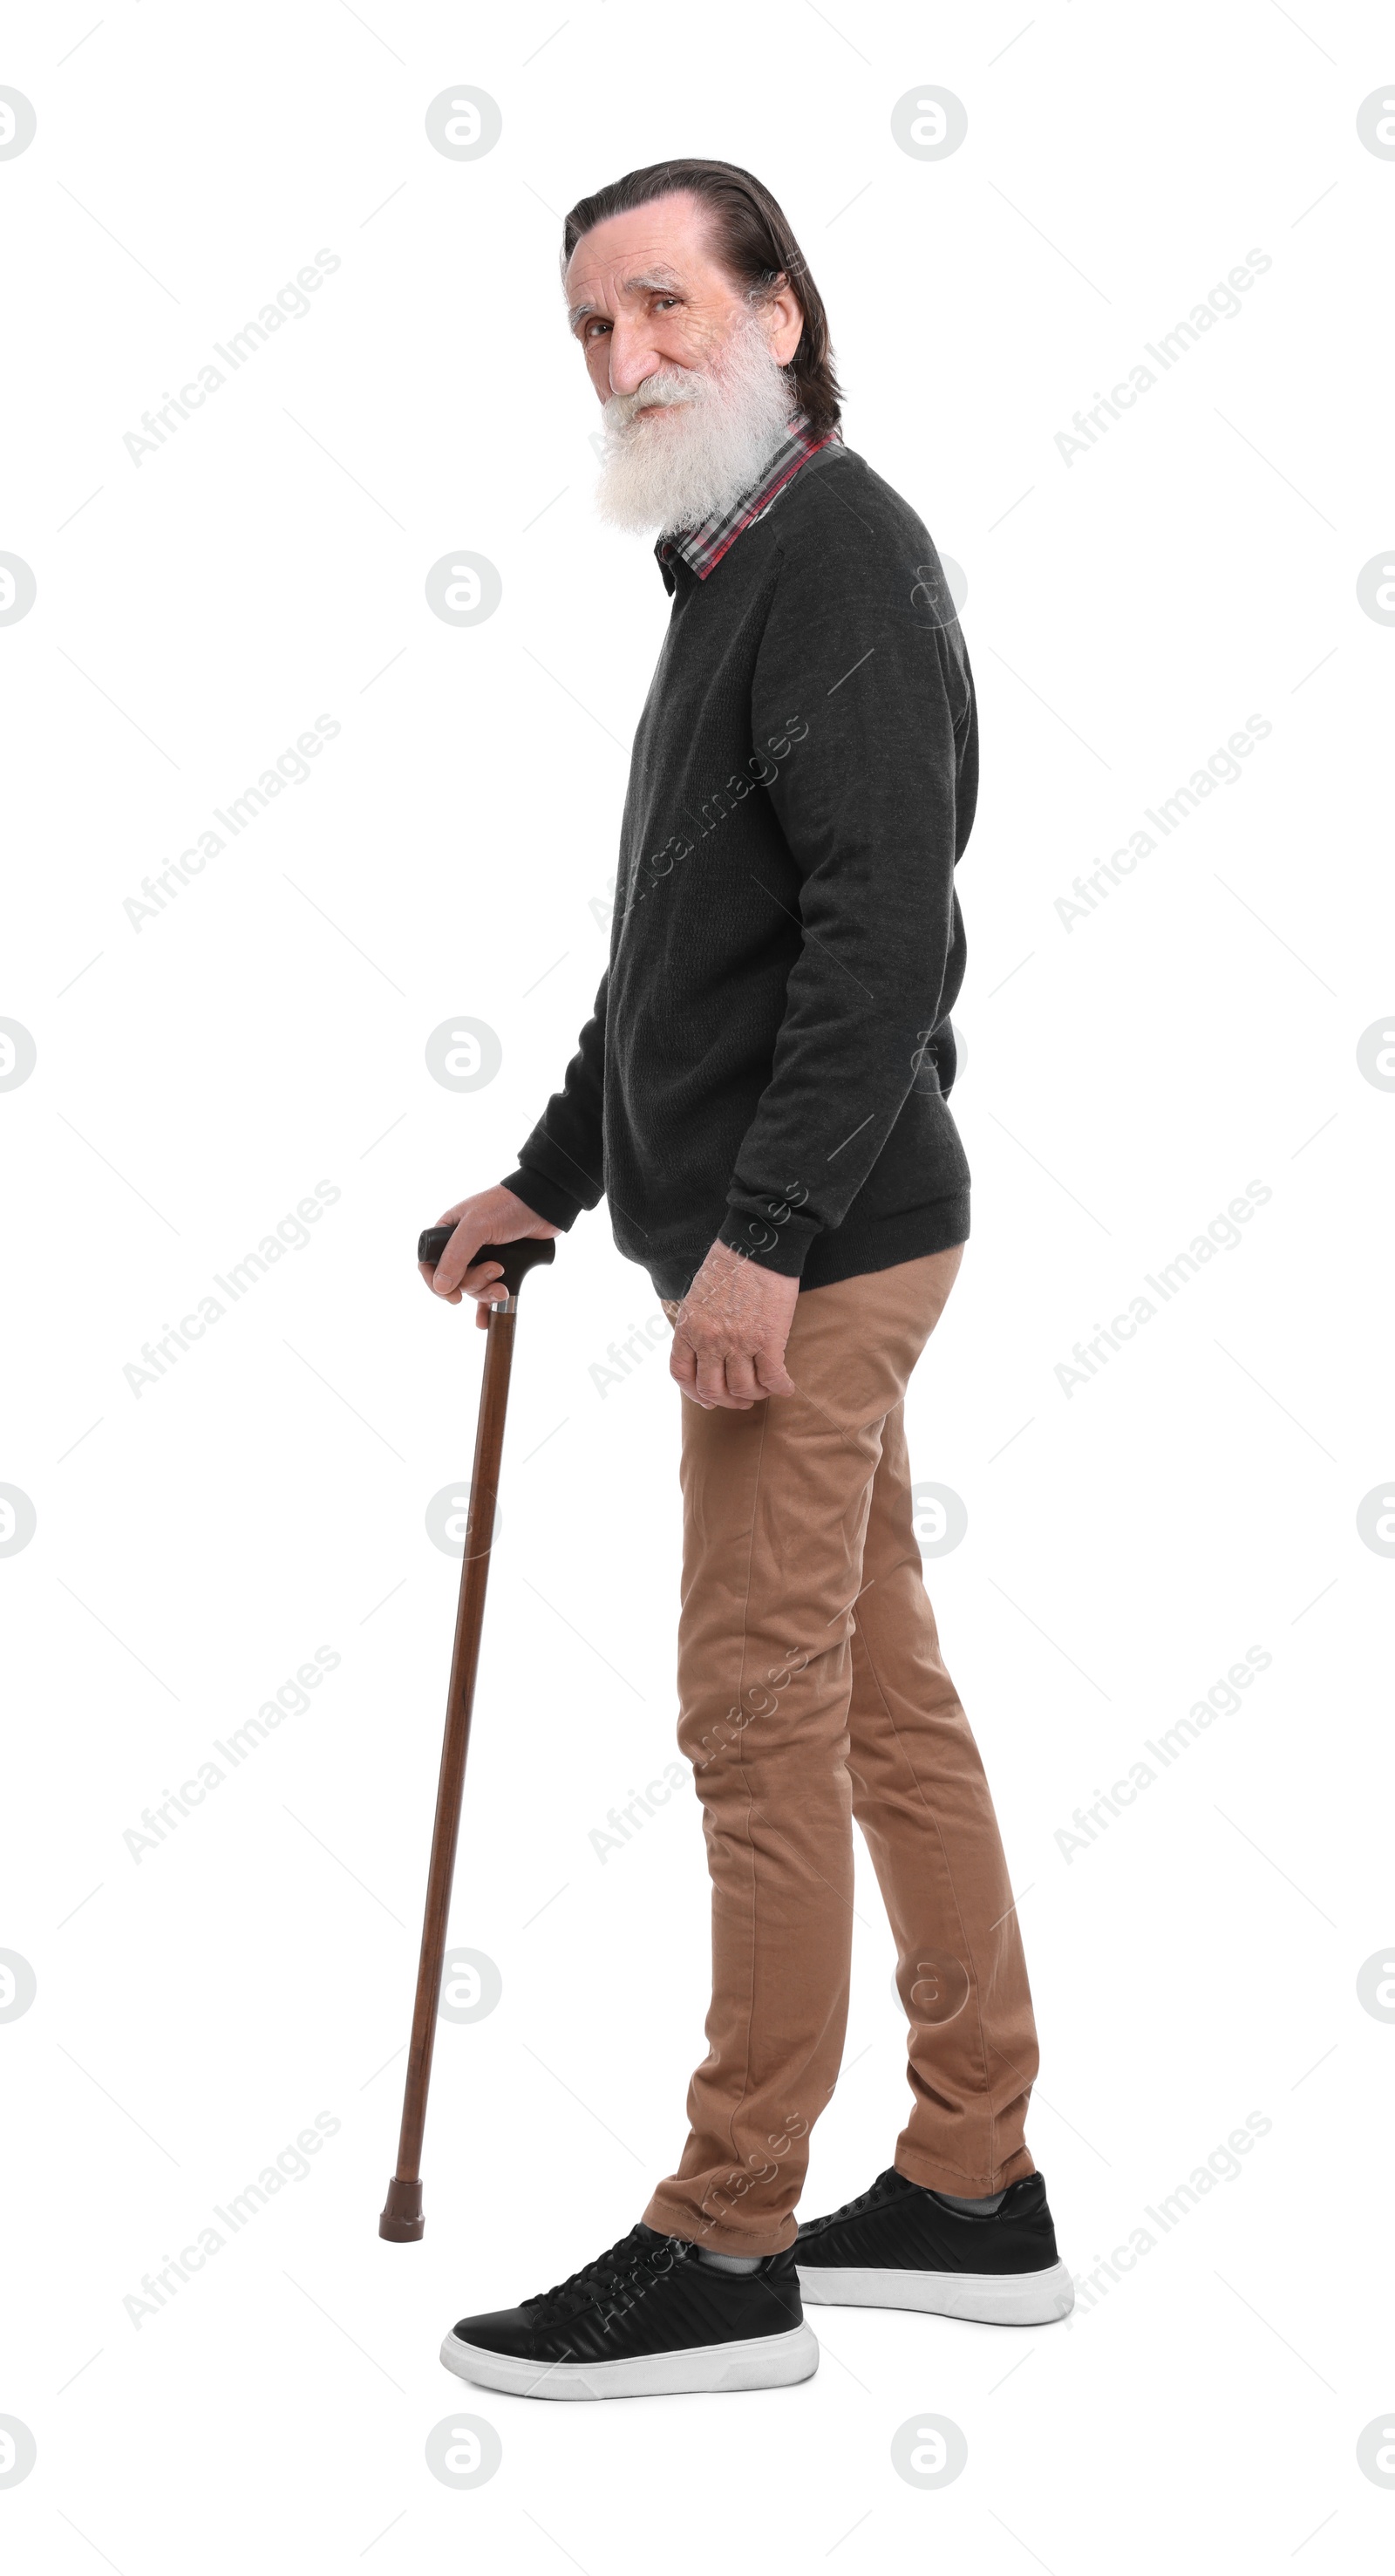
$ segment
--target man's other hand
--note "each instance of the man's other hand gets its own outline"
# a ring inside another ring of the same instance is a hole
[[[488,1327],[490,1305],[504,1300],[508,1293],[502,1283],[502,1266],[496,1261],[476,1262],[481,1244],[555,1237],[562,1229],[538,1216],[508,1189],[497,1185],[448,1208],[436,1222],[455,1226],[453,1235],[435,1269],[418,1262],[420,1274],[434,1293],[454,1305],[471,1296],[477,1301],[477,1325]]]
[[[770,1271],[715,1241],[676,1314],[670,1372],[686,1396],[705,1408],[746,1409],[770,1396],[797,1392],[784,1364],[784,1353],[799,1291],[799,1280]]]

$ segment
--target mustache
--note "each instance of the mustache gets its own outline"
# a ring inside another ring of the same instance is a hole
[[[605,404],[603,415],[606,429],[613,434],[622,433],[630,427],[640,410],[649,406],[674,407],[689,405],[708,398],[708,380],[699,371],[678,368],[656,371],[629,395],[612,395]]]

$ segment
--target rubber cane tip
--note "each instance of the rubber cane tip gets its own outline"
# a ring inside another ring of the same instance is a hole
[[[420,2241],[424,2234],[424,2217],[422,2207],[422,2185],[420,2181],[406,2181],[395,2178],[389,2184],[385,2204],[379,2220],[379,2236],[385,2240],[402,2243]]]

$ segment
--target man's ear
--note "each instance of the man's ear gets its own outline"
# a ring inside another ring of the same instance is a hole
[[[764,310],[772,354],[780,365],[787,365],[793,360],[803,335],[804,321],[803,309],[787,275],[782,272],[765,301]]]

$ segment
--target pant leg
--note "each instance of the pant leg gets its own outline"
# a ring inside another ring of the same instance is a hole
[[[800,1295],[786,1353],[797,1393],[737,1412],[682,1403],[683,1585],[679,1632],[679,1748],[693,1762],[712,1880],[713,1998],[706,2025],[709,2049],[688,2091],[689,2135],[677,2171],[658,2186],[644,2214],[650,2225],[724,2251],[768,2253],[792,2244],[811,2131],[836,2082],[846,2022],[851,1941],[852,1854],[848,1716],[852,1679],[853,1604],[862,1587],[864,1543],[887,1415],[894,1413],[959,1262],[958,1249]]]
[[[914,2108],[895,2149],[896,2168],[917,2183],[969,2196],[995,2192],[1036,2169],[1023,2137],[1026,2106],[1039,2059],[1019,1925],[989,1789],[974,1736],[944,1664],[915,1532],[902,1406],[886,1419],[871,1501],[852,1651],[849,1764],[855,1816],[871,1852],[897,1948],[897,1983],[910,2025],[908,2072]]]

